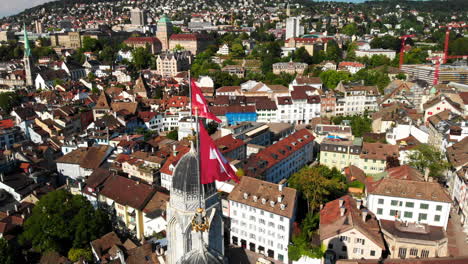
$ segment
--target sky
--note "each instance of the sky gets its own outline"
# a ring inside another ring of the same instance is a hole
[[[8,16],[16,14],[22,11],[27,8],[29,8],[48,2],[53,1],[51,0],[0,0],[0,17]]]

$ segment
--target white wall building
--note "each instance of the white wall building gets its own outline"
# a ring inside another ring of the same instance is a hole
[[[296,214],[296,209],[297,193],[295,189],[285,187],[281,184],[275,184],[244,176],[241,181],[228,196],[229,204],[229,216],[231,223],[231,227],[230,242],[235,245],[242,246],[249,250],[263,254],[277,260],[288,263],[288,253],[287,251]]]
[[[442,227],[446,230],[448,222],[452,200],[441,186],[436,182],[430,182],[406,180],[388,178],[384,178],[378,183],[371,190],[367,190],[368,194],[367,201],[367,206],[376,216],[379,220],[381,219],[393,221],[398,220],[419,223]]]
[[[376,86],[355,86],[347,88],[344,94],[344,115],[359,115],[363,114],[366,110],[370,112],[378,110],[378,106],[377,99],[379,98],[379,94],[378,90]]]
[[[301,22],[299,17],[291,17],[286,19],[286,30],[285,39],[293,38],[295,37],[299,37],[304,34],[304,27],[300,25],[302,24],[299,22]]]

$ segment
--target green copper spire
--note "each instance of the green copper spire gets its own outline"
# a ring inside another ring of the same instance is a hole
[[[26,57],[30,57],[31,55],[31,50],[29,42],[28,35],[27,33],[25,23],[24,25],[24,56]]]

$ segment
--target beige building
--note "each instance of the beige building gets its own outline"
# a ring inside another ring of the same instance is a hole
[[[133,48],[140,48],[138,47],[146,48],[148,47],[151,52],[151,53],[155,54],[160,52],[162,48],[162,45],[159,39],[155,37],[130,37],[124,41],[125,44]]]
[[[157,29],[156,36],[160,41],[162,46],[162,50],[168,50],[169,48],[169,39],[171,35],[173,30],[172,23],[169,18],[165,15],[163,15],[160,19],[157,24]]]
[[[274,75],[275,74],[279,74],[283,72],[285,73],[294,75],[295,74],[300,74],[302,75],[307,68],[309,66],[305,63],[291,62],[277,62],[279,63],[274,63],[272,66]]]
[[[374,174],[379,173],[385,171],[387,163],[387,158],[391,157],[394,158],[399,158],[399,146],[395,145],[378,143],[374,143],[364,142],[362,146],[362,150],[360,156],[359,168],[360,168],[367,174]]]
[[[70,49],[77,49],[82,47],[83,41],[85,37],[89,37],[95,39],[99,39],[103,37],[98,34],[89,34],[91,33],[84,34],[80,32],[68,32],[66,33],[58,33],[50,34],[51,46],[59,46]]]
[[[183,71],[189,70],[192,59],[192,54],[188,51],[171,52],[167,51],[160,54],[156,59],[157,74],[167,77],[174,77],[179,73]]]
[[[324,138],[320,146],[320,164],[331,168],[335,167],[339,170],[342,170],[350,165],[354,165],[358,166],[360,162],[360,157],[362,145],[362,138],[346,139],[338,139]]]
[[[381,220],[380,222],[383,235],[388,246],[390,255],[389,258],[423,258],[444,257],[448,256],[448,239],[443,227],[431,226],[423,224],[411,223],[407,223],[400,221]]]
[[[137,151],[130,155],[129,159],[123,162],[122,163],[122,171],[128,174],[130,177],[139,179],[144,181],[149,184],[157,183],[157,176],[162,164],[165,160],[159,157],[150,155],[151,154],[147,152]]]
[[[285,47],[288,48],[299,48],[304,47],[309,54],[310,56],[314,56],[314,52],[321,50],[327,51],[327,45],[328,39],[324,38],[290,38],[285,41]]]
[[[333,263],[339,259],[377,259],[381,257],[385,247],[385,243],[380,231],[379,223],[374,214],[362,206],[362,201],[358,200],[354,200],[351,196],[346,195],[342,197],[326,204],[320,212],[320,224],[319,229],[320,241],[327,249],[325,253],[325,263]]]
[[[192,54],[196,55],[206,49],[210,45],[215,43],[212,37],[206,34],[192,33],[194,34],[174,34],[170,36],[169,43],[169,49],[172,50],[181,47],[186,50],[191,52]]]

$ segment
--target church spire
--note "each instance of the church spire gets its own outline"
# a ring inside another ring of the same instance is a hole
[[[23,24],[24,28],[24,57],[30,57],[31,55],[31,50],[29,41],[28,36],[28,35],[25,24]]]

